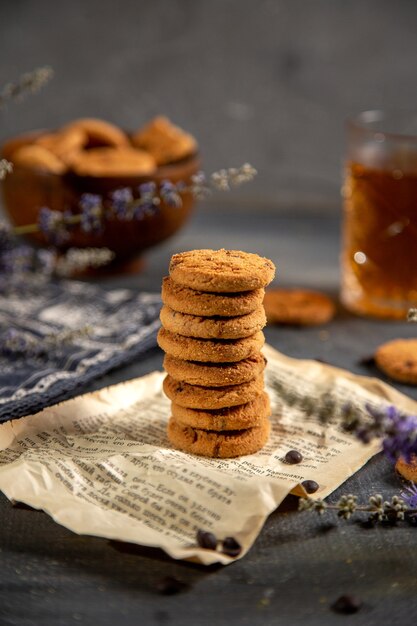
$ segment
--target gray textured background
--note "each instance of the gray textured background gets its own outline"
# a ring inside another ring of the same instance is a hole
[[[171,253],[185,248],[221,246],[259,251],[277,262],[280,283],[303,284],[336,293],[339,220],[338,214],[344,119],[348,113],[370,107],[411,106],[417,101],[417,2],[413,0],[256,0],[145,0],[141,2],[98,0],[0,0],[0,84],[38,65],[51,64],[57,77],[42,93],[1,113],[0,138],[37,127],[54,127],[76,116],[97,115],[131,128],[163,111],[199,137],[208,170],[249,160],[261,171],[257,181],[232,195],[218,196],[173,239],[147,255],[147,269],[141,274],[108,279],[107,286],[158,290]],[[196,626],[219,624],[332,626],[344,622],[367,626],[417,623],[417,552],[414,527],[366,529],[352,521],[337,530],[335,519],[296,515],[289,509],[272,515],[249,555],[229,568],[204,569],[167,559],[159,552],[71,534],[45,515],[14,508],[1,496],[0,624],[19,626],[115,625]],[[377,371],[358,362],[381,342],[399,336],[414,336],[415,328],[410,325],[358,319],[341,310],[324,330],[267,328],[267,341],[290,356],[322,359],[362,374],[379,375]],[[351,492],[358,493],[362,500],[375,491],[388,497],[402,488],[389,463],[378,457],[331,497]],[[124,380],[161,366],[162,354],[154,350],[148,358],[119,369],[94,382],[93,389]],[[328,607],[341,593],[354,593],[363,598],[364,608],[353,618],[334,615]],[[156,594],[155,583],[167,574],[193,584],[190,592],[169,598]],[[254,211],[223,211],[231,203],[255,207]],[[267,207],[286,209],[280,212],[262,211]],[[335,209],[323,216],[322,208]]]
[[[339,201],[344,119],[349,113],[368,108],[413,105],[417,97],[417,3],[412,0],[291,0],[118,0],[72,0],[68,2],[45,0],[0,0],[0,82],[5,82],[38,65],[51,64],[57,77],[43,93],[1,113],[0,138],[37,127],[54,127],[76,116],[101,116],[132,129],[161,111],[195,134],[200,141],[208,170],[249,161],[261,171],[256,183],[246,191],[246,202],[254,195],[279,206],[292,204],[336,206]]]

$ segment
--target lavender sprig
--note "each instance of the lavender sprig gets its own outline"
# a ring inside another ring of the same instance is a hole
[[[407,321],[412,322],[417,322],[417,309],[415,308],[410,308],[407,315]]]
[[[0,108],[4,107],[9,101],[22,101],[26,95],[37,93],[46,83],[50,81],[53,76],[53,72],[52,68],[48,66],[44,66],[22,75],[17,81],[6,84],[0,92]]]
[[[169,206],[175,208],[179,208],[182,206],[182,202],[181,197],[179,193],[177,185],[168,180],[163,180],[160,186],[160,195],[162,200]]]
[[[132,190],[128,188],[124,188],[113,191],[110,196],[111,204],[111,210],[114,215],[114,217],[120,221],[131,221],[134,215],[133,204],[133,197]]]
[[[99,233],[102,229],[103,225],[102,220],[104,210],[101,196],[95,194],[87,193],[82,195],[79,205],[81,210],[80,219],[80,226],[82,231],[86,233],[94,232],[95,233]]]
[[[235,168],[223,169],[211,175],[211,181],[213,186],[217,189],[223,191],[229,191],[233,187],[238,186],[245,182],[251,181],[258,172],[249,164],[247,163],[239,168]]]
[[[413,483],[403,489],[400,495],[410,509],[417,509],[417,486]]]
[[[103,229],[105,220],[110,217],[123,221],[142,220],[158,211],[161,200],[173,207],[180,207],[182,202],[180,192],[191,191],[181,183],[174,184],[169,181],[163,181],[158,189],[154,182],[144,183],[138,187],[138,197],[134,197],[131,189],[123,188],[112,193],[108,202],[97,194],[83,194],[80,201],[80,213],[74,214],[67,212],[54,211],[45,206],[39,210],[38,224],[31,224],[10,229],[5,224],[0,224],[0,266],[15,276],[31,269],[30,266],[36,265],[39,269],[48,269],[48,274],[52,275],[51,267],[58,260],[51,252],[35,253],[27,246],[21,246],[13,252],[13,234],[22,234],[42,232],[51,245],[58,246],[69,240],[71,229],[79,225],[84,232],[98,233]],[[86,252],[71,250],[68,258],[59,260],[55,274],[68,275],[73,270],[78,271],[85,268],[88,261],[96,268],[111,260],[112,254],[106,247],[100,255],[96,249],[90,249]],[[200,172],[192,182],[193,193],[200,196],[206,184],[204,175]],[[240,170],[231,170],[231,176],[236,177],[235,172],[242,170],[239,180],[239,184],[248,180],[253,176],[253,168],[244,165]]]
[[[78,225],[85,233],[98,233],[103,230],[107,219],[114,219],[125,222],[132,221],[140,221],[154,215],[159,209],[162,202],[174,209],[182,206],[182,194],[189,193],[199,199],[204,198],[214,190],[228,191],[232,188],[252,180],[256,174],[256,170],[249,164],[245,164],[239,168],[231,168],[214,172],[208,180],[203,172],[199,172],[191,177],[191,181],[188,185],[183,182],[174,183],[168,180],[162,181],[159,186],[154,182],[143,183],[135,190],[128,188],[123,188],[113,191],[107,198],[88,193],[81,196],[79,204],[79,213],[74,213],[54,211],[46,207],[42,207],[39,212],[37,224],[30,224],[14,228],[13,233],[20,235],[38,232],[42,232],[47,240],[53,245],[59,246],[70,238],[70,230]]]
[[[54,277],[66,277],[76,272],[80,272],[90,268],[97,268],[107,264],[114,259],[114,253],[107,248],[70,248],[60,256],[55,249],[35,249],[28,245],[20,244],[14,240],[11,232],[7,225],[0,222],[0,292],[8,292],[35,285],[39,286]]]
[[[13,167],[12,163],[3,158],[4,159],[0,159],[0,180],[3,180],[6,176],[8,174],[12,172],[13,171]]]
[[[344,409],[343,422],[345,430],[352,433],[365,444],[376,438],[382,439],[383,450],[388,457],[394,461],[401,456],[408,462],[417,454],[417,416],[405,414],[392,405],[385,408],[377,408],[367,403],[364,411],[357,410],[350,405],[346,405]]]
[[[305,498],[300,498],[299,503],[299,511],[314,511],[321,515],[327,510],[332,510],[336,511],[339,518],[346,520],[350,519],[357,512],[364,513],[368,513],[368,520],[373,523],[380,522],[392,522],[403,521],[407,518],[417,514],[417,490],[410,506],[411,499],[407,496],[402,498],[396,495],[393,496],[390,501],[385,500],[380,494],[370,495],[367,505],[358,505],[356,496],[352,494],[343,495],[336,504],[330,504],[325,502],[321,499]]]
[[[64,346],[72,343],[91,334],[92,330],[91,326],[85,326],[78,329],[62,331],[56,333],[52,333],[43,337],[37,337],[29,333],[13,328],[8,329],[0,335],[0,350],[4,355],[18,357],[18,356],[37,357],[55,352]]]
[[[38,219],[38,228],[40,232],[42,232],[47,240],[54,245],[59,245],[68,240],[70,236],[69,229],[71,216],[61,212],[52,210],[47,207],[43,207],[39,210]]]
[[[173,206],[173,205],[168,196],[170,192],[168,191],[165,193],[163,185],[164,185],[164,181],[161,185],[159,192],[160,198],[158,195],[157,186],[155,182],[150,181],[142,184],[138,188],[139,196],[133,203],[132,207],[133,213],[133,218],[140,221],[148,216],[156,215],[161,202],[160,197],[166,201],[169,206]],[[180,197],[180,205],[181,207],[182,201]],[[172,193],[176,193],[174,190]]]
[[[115,255],[112,251],[107,248],[93,248],[70,248],[65,255],[59,257],[56,261],[54,270],[56,275],[60,277],[66,277],[84,271],[89,268],[98,268],[106,265],[114,259]]]

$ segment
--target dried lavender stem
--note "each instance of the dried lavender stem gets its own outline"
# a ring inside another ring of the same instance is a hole
[[[29,224],[15,227],[10,231],[16,235],[22,235],[40,232],[39,224],[35,223],[33,224]],[[70,216],[65,218],[65,223],[71,225],[79,223],[81,220],[81,213],[76,215]]]
[[[39,228],[38,224],[27,224],[29,225],[18,226],[11,229],[11,232],[16,235],[22,235],[29,234],[37,232],[39,232]]]
[[[375,509],[372,508],[364,505],[359,505],[355,507],[355,512],[374,512]],[[326,510],[340,510],[340,508],[337,504],[331,505],[333,504],[327,504],[326,502]],[[407,509],[407,513],[411,514],[416,513],[417,513],[417,509]]]

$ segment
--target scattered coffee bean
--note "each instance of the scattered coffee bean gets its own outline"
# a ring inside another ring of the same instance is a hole
[[[301,483],[307,493],[310,494],[315,493],[319,488],[319,486],[317,482],[313,480],[306,480]]]
[[[227,537],[223,540],[222,545],[222,552],[227,555],[233,557],[235,557],[239,555],[242,549],[241,545],[232,537]]]
[[[345,614],[352,614],[358,612],[362,606],[362,601],[360,598],[350,595],[342,595],[330,606],[335,612]]]
[[[197,542],[200,547],[205,549],[212,550],[216,550],[218,542],[217,538],[213,533],[206,531],[202,530],[198,530],[197,535]]]
[[[158,592],[164,595],[173,595],[185,591],[189,588],[188,584],[175,578],[170,576],[167,576],[157,581],[155,587]]]
[[[303,457],[299,451],[295,450],[291,450],[285,454],[285,462],[289,464],[296,464],[300,463],[303,459]]]
[[[360,365],[367,366],[374,366],[375,364],[375,359],[374,355],[369,355],[363,357],[358,360],[358,364]]]

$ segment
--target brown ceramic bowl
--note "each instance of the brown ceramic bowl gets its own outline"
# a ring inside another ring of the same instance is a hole
[[[180,161],[159,167],[153,176],[103,177],[81,176],[71,172],[60,175],[27,166],[15,165],[12,173],[8,174],[2,182],[2,191],[4,207],[13,225],[20,226],[37,223],[39,209],[44,206],[62,212],[69,209],[74,213],[79,213],[79,201],[82,194],[93,193],[105,196],[110,192],[125,187],[135,188],[144,182],[153,181],[157,183],[167,179],[175,183],[180,181],[189,182],[191,176],[200,169],[200,159],[197,153]],[[194,199],[190,193],[182,193],[182,206],[178,208],[170,207],[161,201],[160,210],[154,215],[146,217],[140,221],[123,222],[112,219],[107,220],[104,230],[101,234],[83,233],[78,227],[71,232],[71,238],[62,247],[62,251],[71,247],[106,247],[115,252],[115,261],[127,261],[140,254],[144,250],[168,238],[180,228],[192,211]],[[2,146],[1,157],[11,160],[12,153],[20,146],[31,142],[41,132],[37,132],[19,136],[8,141]],[[26,235],[33,241],[41,245],[47,245],[44,235],[38,233]]]

